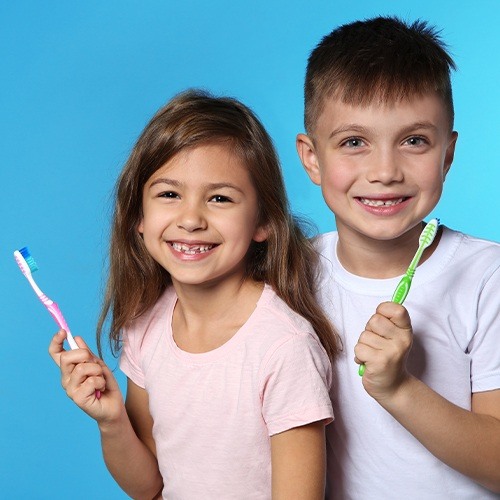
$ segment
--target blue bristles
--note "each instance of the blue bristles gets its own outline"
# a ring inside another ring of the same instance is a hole
[[[29,251],[28,247],[24,247],[19,250],[19,251],[25,260],[29,267],[31,272],[34,272],[38,270],[38,267],[34,259],[31,255]]]

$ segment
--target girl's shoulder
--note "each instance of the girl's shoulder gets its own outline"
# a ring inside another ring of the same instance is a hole
[[[314,343],[320,342],[310,322],[289,307],[284,300],[279,297],[270,285],[266,285],[259,301],[255,312],[252,318],[253,325],[259,331],[263,331],[268,339],[272,338],[277,342],[284,342],[292,338],[303,337],[306,342],[312,341]]]
[[[125,329],[127,335],[132,335],[136,332],[143,332],[152,328],[156,325],[165,321],[173,309],[176,300],[176,296],[173,287],[168,287],[151,307],[139,316],[131,321]]]

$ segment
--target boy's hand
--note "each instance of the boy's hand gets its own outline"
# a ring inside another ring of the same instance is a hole
[[[74,337],[79,349],[67,351],[63,348],[63,343],[67,333],[61,329],[53,338],[49,346],[49,352],[52,358],[61,369],[61,383],[68,396],[84,411],[101,425],[110,424],[119,419],[122,414],[124,407],[123,399],[117,382],[112,373],[103,361],[92,353],[81,337]],[[96,391],[101,391],[99,400],[96,396]]]
[[[369,320],[355,347],[355,362],[366,364],[366,370],[362,380],[367,393],[378,401],[392,397],[406,380],[409,376],[406,370],[406,360],[412,344],[412,330],[410,318],[406,309],[401,305],[391,302],[384,302],[378,306],[376,312]]]

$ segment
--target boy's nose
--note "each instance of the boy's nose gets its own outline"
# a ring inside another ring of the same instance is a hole
[[[184,206],[179,215],[177,221],[177,227],[181,228],[188,232],[193,232],[198,230],[207,229],[207,222],[204,216],[202,208],[197,206],[191,205]]]
[[[374,155],[368,160],[370,163],[368,169],[368,173],[367,177],[370,182],[379,182],[383,184],[390,184],[394,182],[401,182],[404,178],[400,163],[401,159],[395,154],[391,152],[380,152],[380,154]]]

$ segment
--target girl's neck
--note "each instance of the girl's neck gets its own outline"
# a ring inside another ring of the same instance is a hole
[[[244,280],[228,280],[213,286],[186,286],[173,283],[178,297],[174,312],[172,322],[172,327],[174,339],[178,347],[188,352],[197,353],[210,351],[226,343],[246,322],[254,310],[257,302],[262,294],[263,284],[248,279]]]
[[[383,279],[396,277],[404,274],[417,250],[419,243],[419,237],[423,226],[419,225],[398,238],[391,240],[373,240],[350,238],[342,238],[340,231],[337,246],[337,255],[340,262],[347,271],[358,276],[375,279]],[[432,245],[424,251],[420,263],[425,262],[433,253],[439,242],[441,231],[439,231]]]

